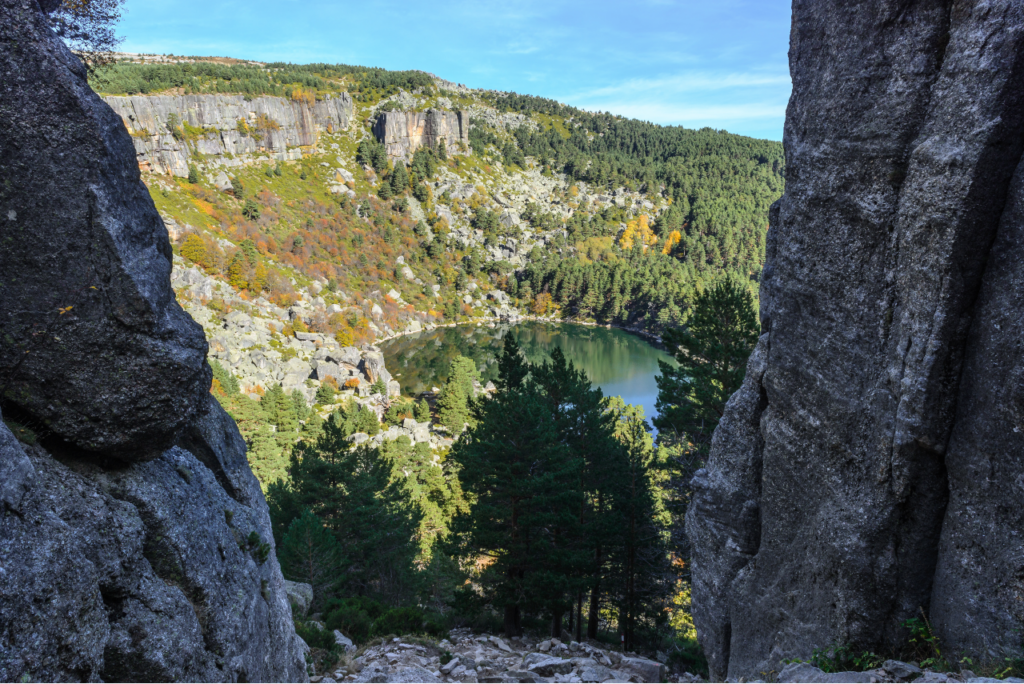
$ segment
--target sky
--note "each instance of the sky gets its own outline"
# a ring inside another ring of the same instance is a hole
[[[449,0],[445,2],[285,0],[127,0],[120,30],[123,51],[230,57],[267,61],[343,63],[392,69],[419,69],[468,86],[544,96],[591,111],[606,111],[659,124],[714,128],[754,137],[781,140],[785,110],[791,88],[787,60],[790,12],[789,0],[633,0],[624,3],[601,0],[520,0],[516,2]]]

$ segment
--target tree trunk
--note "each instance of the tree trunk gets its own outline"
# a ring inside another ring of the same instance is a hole
[[[510,638],[522,635],[521,623],[519,606],[515,604],[505,605],[504,616],[504,629],[506,637]]]
[[[584,596],[583,592],[578,592],[575,610],[576,624],[575,631],[575,639],[578,643],[582,641],[582,609]]]
[[[591,590],[590,602],[589,606],[587,635],[589,639],[597,639],[598,623],[599,581],[597,580]]]
[[[560,639],[561,637],[563,620],[563,611],[559,609],[553,612],[551,624],[551,637]]]

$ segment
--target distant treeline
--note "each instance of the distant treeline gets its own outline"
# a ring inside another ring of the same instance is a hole
[[[422,71],[388,71],[383,69],[337,64],[315,64],[297,65],[277,62],[267,64],[265,68],[251,65],[225,65],[208,62],[168,64],[142,64],[127,62],[118,62],[99,70],[90,77],[90,85],[97,91],[105,94],[126,95],[154,93],[174,88],[182,88],[188,93],[217,93],[228,94],[290,96],[296,87],[325,92],[347,89],[357,92],[364,90],[383,91],[433,86],[432,78]],[[347,88],[337,81],[350,76]]]
[[[470,132],[475,150],[494,143],[509,164],[514,164],[525,155],[533,156],[546,166],[566,172],[572,179],[585,181],[599,188],[624,187],[653,195],[662,191],[673,200],[673,208],[654,225],[661,238],[676,230],[682,235],[673,253],[700,271],[707,265],[754,276],[763,262],[768,207],[783,193],[784,157],[782,143],[742,136],[707,128],[696,130],[675,126],[663,126],[604,113],[591,113],[544,98],[512,93],[487,93],[486,98],[500,111],[545,115],[565,119],[565,130],[548,125],[533,132],[524,126],[515,131],[513,141],[500,142],[490,131]]]

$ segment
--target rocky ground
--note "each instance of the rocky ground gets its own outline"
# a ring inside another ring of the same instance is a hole
[[[950,672],[943,673],[921,668],[914,664],[895,660],[886,660],[881,667],[861,672],[852,671],[832,673],[826,673],[820,669],[807,663],[791,663],[784,668],[775,681],[801,683],[829,683],[852,682],[874,683],[887,682],[915,682],[915,684],[938,684],[966,682],[970,684],[991,683],[997,682],[1023,684],[1024,680],[1016,678],[1000,679],[976,676],[971,670],[962,670],[958,673]]]
[[[538,640],[530,637],[506,639],[488,634],[474,634],[466,629],[455,629],[447,639],[436,642],[410,637],[380,640],[355,652],[333,671],[312,677],[311,681],[325,684],[329,682],[661,682],[668,674],[662,663],[631,653],[622,653],[591,643],[563,642],[557,639]],[[681,675],[674,681],[698,681],[690,675]]]

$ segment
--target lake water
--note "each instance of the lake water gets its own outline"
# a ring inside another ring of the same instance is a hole
[[[380,344],[388,369],[401,384],[403,395],[412,396],[443,384],[452,359],[461,354],[474,360],[481,372],[483,385],[498,376],[498,358],[502,351],[504,335],[514,333],[528,361],[535,363],[547,360],[554,347],[561,347],[568,360],[586,372],[592,382],[601,388],[606,396],[620,395],[626,403],[643,406],[648,419],[654,418],[657,393],[655,377],[659,372],[658,360],[675,362],[668,354],[637,337],[620,330],[566,323],[526,321],[513,325],[478,326],[465,325],[402,336]]]

